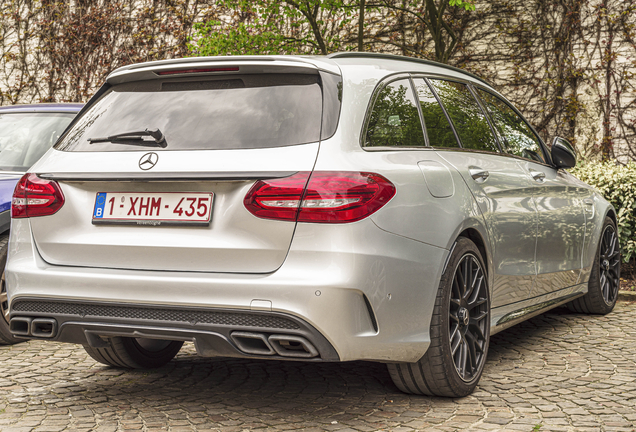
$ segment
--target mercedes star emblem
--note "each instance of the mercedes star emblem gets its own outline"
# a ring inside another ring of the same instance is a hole
[[[158,157],[157,153],[151,152],[143,155],[140,159],[139,164],[139,168],[143,170],[148,170],[152,168],[156,165],[158,161]]]

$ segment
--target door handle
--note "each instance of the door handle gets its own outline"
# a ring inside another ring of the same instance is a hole
[[[480,168],[476,167],[474,168],[469,168],[469,173],[474,180],[479,183],[481,183],[485,181],[488,177],[489,176],[489,172]]]
[[[586,206],[585,209],[585,211],[589,212],[593,212],[594,210],[594,200],[587,198],[589,199],[584,199],[583,201]]]
[[[545,179],[546,175],[544,172],[538,171],[530,171],[530,173],[533,179],[538,182],[543,182]]]

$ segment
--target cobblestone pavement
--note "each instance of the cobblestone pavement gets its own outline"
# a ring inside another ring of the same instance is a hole
[[[166,367],[151,371],[122,371],[96,364],[80,347],[64,344],[33,342],[0,348],[0,428],[1,432],[24,431],[99,430],[108,431],[143,430],[166,430],[179,431],[202,430],[241,431],[266,428],[285,430],[335,431],[484,430],[537,431],[554,430],[574,431],[597,430],[635,431],[636,423],[636,304],[619,303],[615,311],[606,317],[576,315],[560,308],[493,336],[486,368],[479,387],[472,396],[456,400],[403,395],[393,386],[384,365],[362,362],[335,364],[313,364],[293,362],[204,359],[195,356],[191,345],[186,345],[177,358]]]

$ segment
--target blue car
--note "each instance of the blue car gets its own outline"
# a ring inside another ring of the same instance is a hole
[[[4,270],[7,258],[9,233],[11,218],[10,212],[12,195],[16,184],[20,178],[44,153],[50,149],[84,105],[81,104],[35,104],[0,107],[0,270],[2,274],[0,282],[0,345],[16,343],[20,341],[12,336],[9,330],[8,320],[9,316],[4,274]]]

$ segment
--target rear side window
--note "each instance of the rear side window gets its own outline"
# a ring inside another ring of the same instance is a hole
[[[319,75],[293,74],[266,74],[262,75],[246,75],[161,79],[116,85],[107,91],[76,123],[56,147],[60,151],[136,151],[149,148],[124,142],[92,142],[88,139],[102,138],[130,132],[159,129],[164,135],[168,150],[247,149],[277,147],[320,141],[323,99]]]
[[[397,146],[406,147],[416,147],[425,146],[423,131],[409,79],[401,79],[388,84],[379,92],[368,120],[364,143],[364,147],[373,147],[382,146],[393,147]]]
[[[442,108],[433,94],[427,83],[422,79],[414,79],[415,86],[422,112],[426,131],[429,140],[429,144],[434,147],[443,147],[448,148],[459,147],[454,133]]]
[[[528,159],[544,163],[545,161],[539,140],[524,120],[504,101],[488,92],[478,89],[478,93],[490,114],[505,149],[507,153]]]
[[[440,99],[451,119],[461,142],[463,148],[477,150],[499,152],[498,147],[494,136],[486,118],[478,103],[473,96],[469,89],[465,84],[442,80],[432,79],[431,82]]]
[[[0,171],[27,171],[46,151],[50,149],[73,119],[76,114],[66,113],[6,113],[0,115]]]

